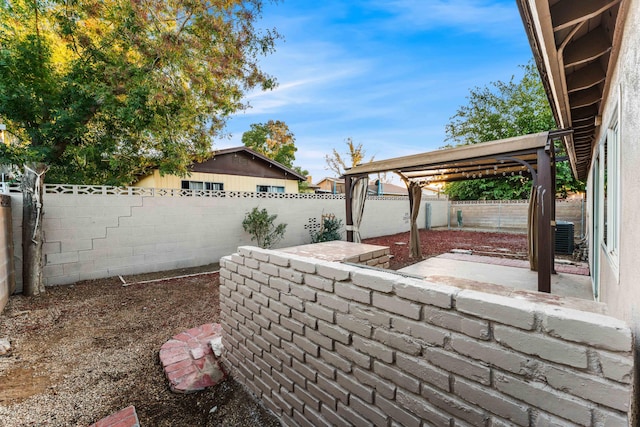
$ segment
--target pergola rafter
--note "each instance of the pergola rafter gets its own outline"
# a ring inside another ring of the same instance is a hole
[[[407,186],[412,209],[411,240],[411,253],[420,257],[419,240],[417,236],[416,216],[421,194],[415,188],[438,182],[446,182],[517,175],[528,177],[533,180],[532,196],[530,200],[530,210],[534,213],[530,217],[529,226],[530,254],[531,268],[538,271],[538,290],[542,292],[550,292],[550,287],[554,253],[552,231],[555,224],[555,153],[553,141],[571,134],[572,131],[561,130],[534,134],[477,144],[445,149],[408,156],[371,162],[353,167],[345,172],[347,240],[352,242],[355,230],[352,205],[354,201],[353,182],[374,173],[394,172],[400,176]],[[356,216],[356,224],[362,219]]]

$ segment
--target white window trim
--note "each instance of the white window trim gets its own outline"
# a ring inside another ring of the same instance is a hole
[[[600,160],[600,170],[598,171],[601,184],[599,197],[603,200],[600,205],[601,213],[600,218],[601,248],[611,266],[616,278],[619,279],[619,254],[621,223],[621,193],[620,164],[621,160],[620,145],[620,112],[619,99],[599,145]],[[605,167],[607,172],[607,192],[606,215],[607,219],[606,236],[604,236],[605,229],[604,224],[604,179]],[[605,154],[605,146],[608,150]]]
[[[220,182],[206,181],[184,180],[182,180],[181,183],[181,188],[184,182],[193,183],[197,183],[202,184],[203,188],[199,189],[191,189],[191,188],[188,190],[197,191],[224,191],[224,183]],[[208,184],[212,184],[216,186],[220,186],[223,188],[219,190],[218,189],[214,190],[207,190],[207,188],[206,188]],[[184,188],[181,189],[185,190]]]
[[[269,193],[285,193],[286,191],[286,187],[284,186],[270,185],[260,185],[260,184],[256,186],[256,192]],[[262,187],[267,187],[267,191],[260,191],[261,186]],[[278,191],[274,190],[278,189]]]

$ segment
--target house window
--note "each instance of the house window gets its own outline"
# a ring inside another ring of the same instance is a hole
[[[183,180],[181,183],[181,188],[191,190],[205,190],[220,191],[224,191],[224,183],[211,182],[193,181],[189,181]]]
[[[279,193],[284,193],[285,191],[285,187],[281,186],[258,185],[257,188],[257,192]]]
[[[601,206],[600,231],[602,244],[604,251],[615,266],[618,266],[620,222],[620,157],[618,116],[614,113],[614,119],[606,131],[605,139],[600,145],[600,159],[599,166],[600,170],[599,175],[600,180],[598,196],[602,202]]]
[[[605,216],[606,222],[606,230],[605,243],[610,253],[617,256],[618,252],[619,240],[620,186],[620,176],[619,172],[620,168],[619,141],[619,134],[617,120],[612,127],[607,132],[607,139],[605,144],[606,156],[605,200],[607,212]]]

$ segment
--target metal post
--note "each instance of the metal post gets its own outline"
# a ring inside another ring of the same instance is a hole
[[[346,237],[348,242],[353,242],[354,240],[353,232],[352,228],[353,224],[352,209],[352,177],[346,174],[345,179],[345,192],[346,214]]]
[[[537,149],[538,168],[537,185],[536,190],[538,193],[538,228],[536,237],[538,250],[538,292],[551,293],[551,278],[553,250],[551,246],[552,240],[551,226],[552,216],[552,204],[554,200],[554,196],[552,192],[551,161],[548,151],[544,148]]]

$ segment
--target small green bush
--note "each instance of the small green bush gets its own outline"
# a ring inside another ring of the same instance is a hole
[[[270,248],[283,238],[285,233],[287,224],[274,225],[274,222],[278,215],[269,215],[266,209],[259,210],[257,207],[254,207],[251,212],[247,213],[242,223],[244,230],[252,236],[251,240],[256,242],[262,248]]]
[[[311,237],[311,242],[315,243],[338,240],[341,240],[342,234],[340,230],[342,227],[342,221],[334,216],[332,215],[323,215],[320,230],[316,231],[310,231]]]

